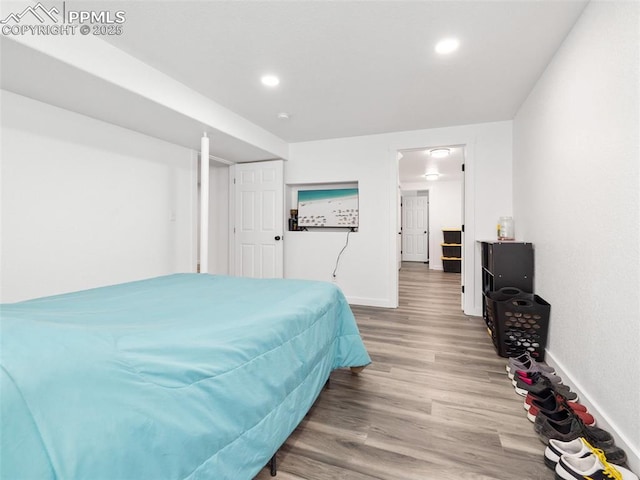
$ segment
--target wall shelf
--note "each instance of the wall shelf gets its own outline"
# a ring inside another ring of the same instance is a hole
[[[287,228],[289,232],[343,232],[348,231],[357,232],[359,225],[359,207],[356,206],[355,211],[349,211],[349,217],[355,216],[357,224],[353,225],[347,224],[343,226],[341,225],[324,226],[320,225],[304,225],[302,219],[300,219],[298,210],[299,206],[298,197],[300,191],[322,190],[358,189],[358,181],[345,181],[341,182],[307,183],[285,184],[285,213],[287,221]],[[348,210],[354,210],[352,207]]]

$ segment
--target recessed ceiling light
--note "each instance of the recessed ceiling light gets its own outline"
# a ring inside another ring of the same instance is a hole
[[[439,173],[437,173],[433,172],[435,173],[428,173],[424,175],[426,179],[426,180],[430,181],[437,180],[439,177]]]
[[[281,120],[289,120],[290,118],[290,114],[286,112],[281,112],[277,114],[277,118]]]
[[[261,77],[261,82],[266,86],[273,87],[277,86],[280,82],[279,78],[277,76],[273,75],[265,75]]]
[[[437,158],[442,158],[446,157],[450,155],[450,149],[446,148],[436,148],[438,149],[433,149],[429,151],[429,153],[432,157]]]
[[[455,38],[448,38],[440,41],[436,44],[435,49],[436,53],[443,55],[449,54],[457,50],[460,44],[459,40]]]

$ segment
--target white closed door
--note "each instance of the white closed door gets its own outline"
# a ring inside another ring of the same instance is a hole
[[[234,195],[235,225],[234,230],[234,274],[238,276],[258,278],[283,278],[284,201],[283,168],[283,160],[272,161],[236,164],[234,168],[235,172]]]
[[[402,261],[411,261],[428,262],[428,196],[404,196],[402,204]]]

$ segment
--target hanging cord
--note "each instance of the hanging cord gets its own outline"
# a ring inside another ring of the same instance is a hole
[[[332,274],[332,276],[335,280],[336,274],[341,255],[347,247],[349,242],[349,236],[353,229],[350,229],[347,234],[346,241],[346,242],[344,246],[338,255],[336,260],[336,264]]]

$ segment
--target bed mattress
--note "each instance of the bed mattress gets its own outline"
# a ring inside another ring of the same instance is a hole
[[[331,283],[306,281],[252,279],[198,274],[178,274],[1,306],[1,426],[0,477],[7,480],[52,479],[122,480],[165,479],[252,479],[307,413],[333,369],[370,364],[350,308],[340,290]]]

